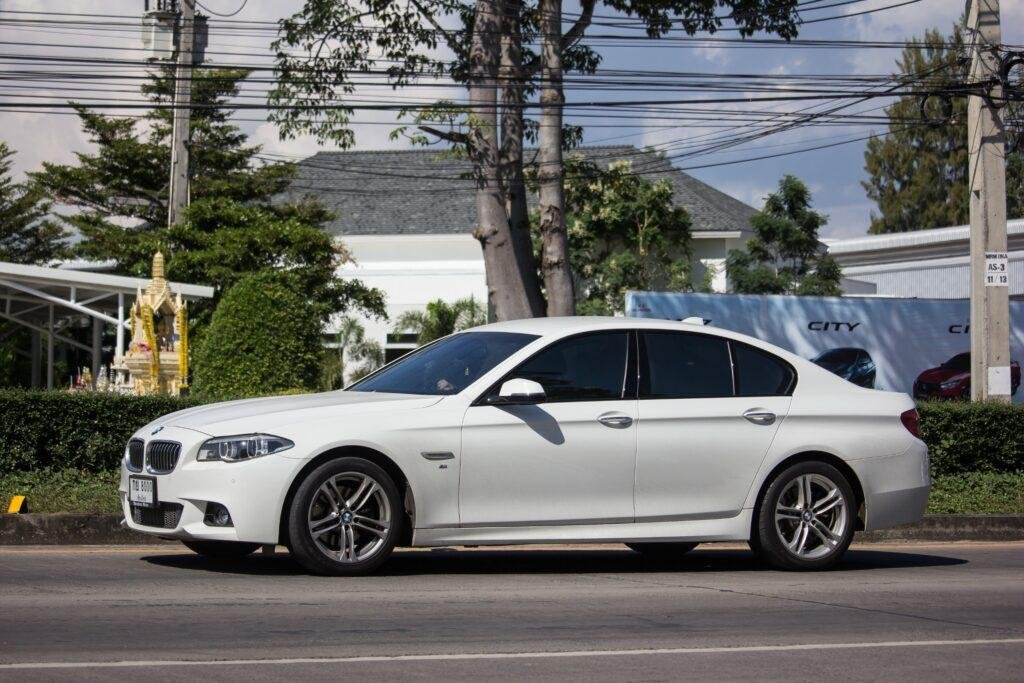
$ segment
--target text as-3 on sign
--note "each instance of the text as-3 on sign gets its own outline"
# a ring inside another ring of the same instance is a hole
[[[985,283],[986,286],[1002,287],[1008,287],[1009,283],[1008,260],[1008,254],[1005,252],[986,252]]]

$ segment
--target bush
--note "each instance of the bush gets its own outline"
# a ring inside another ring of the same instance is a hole
[[[222,400],[317,388],[322,353],[320,317],[295,280],[286,273],[266,271],[246,276],[226,292],[217,307],[194,358],[194,389],[198,395],[211,399]]]
[[[76,469],[98,472],[117,468],[131,434],[157,417],[198,404],[197,400],[158,396],[130,396],[115,394],[81,392],[77,393],[0,389],[0,472],[48,469]]]
[[[957,402],[923,402],[919,407],[922,437],[929,447],[933,477],[968,472],[1003,472],[1008,473],[1024,471],[1024,408],[995,402],[979,403]]]

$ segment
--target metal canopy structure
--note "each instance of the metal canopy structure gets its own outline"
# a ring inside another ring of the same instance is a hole
[[[31,350],[18,352],[30,358],[32,365],[32,386],[41,386],[41,360],[42,337],[46,336],[46,388],[54,388],[54,351],[56,343],[91,352],[93,377],[98,377],[104,325],[114,325],[116,332],[115,357],[121,357],[124,353],[126,318],[126,295],[130,297],[148,285],[147,279],[65,269],[0,262],[0,322],[14,323],[16,327],[0,334],[0,339],[10,336],[18,326],[32,330]],[[214,288],[206,286],[172,282],[168,284],[172,292],[187,300],[212,299]],[[70,337],[65,333],[68,327],[84,317],[92,320],[91,344],[85,344]]]

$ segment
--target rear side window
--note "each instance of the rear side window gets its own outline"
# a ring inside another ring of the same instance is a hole
[[[733,396],[733,380],[728,345],[726,339],[700,334],[651,331],[642,334],[646,360],[646,368],[641,377],[640,398],[708,398]]]
[[[795,383],[795,373],[788,364],[772,355],[741,343],[731,342],[733,358],[736,368],[736,386],[737,396],[749,397],[790,395]]]
[[[589,334],[570,338],[553,344],[525,362],[513,371],[508,377],[530,379],[543,385],[548,401],[608,400],[622,398],[625,384],[629,332],[623,331]]]

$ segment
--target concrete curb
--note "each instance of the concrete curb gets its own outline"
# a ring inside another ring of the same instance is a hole
[[[1007,541],[1024,540],[1024,515],[965,515],[937,514],[925,516],[920,522],[889,529],[858,533],[855,538],[855,542],[929,541]]]
[[[76,545],[141,544],[148,545],[164,542],[155,537],[135,532],[120,524],[124,515],[115,514],[64,513],[30,513],[26,514],[0,514],[0,545]]]
[[[117,514],[61,513],[32,513],[28,514],[0,514],[0,545],[151,545],[164,542],[156,537],[135,532],[120,524],[122,516]],[[1024,515],[928,515],[920,522],[890,529],[858,533],[854,542],[863,543],[903,541],[1006,541],[1024,540]]]

